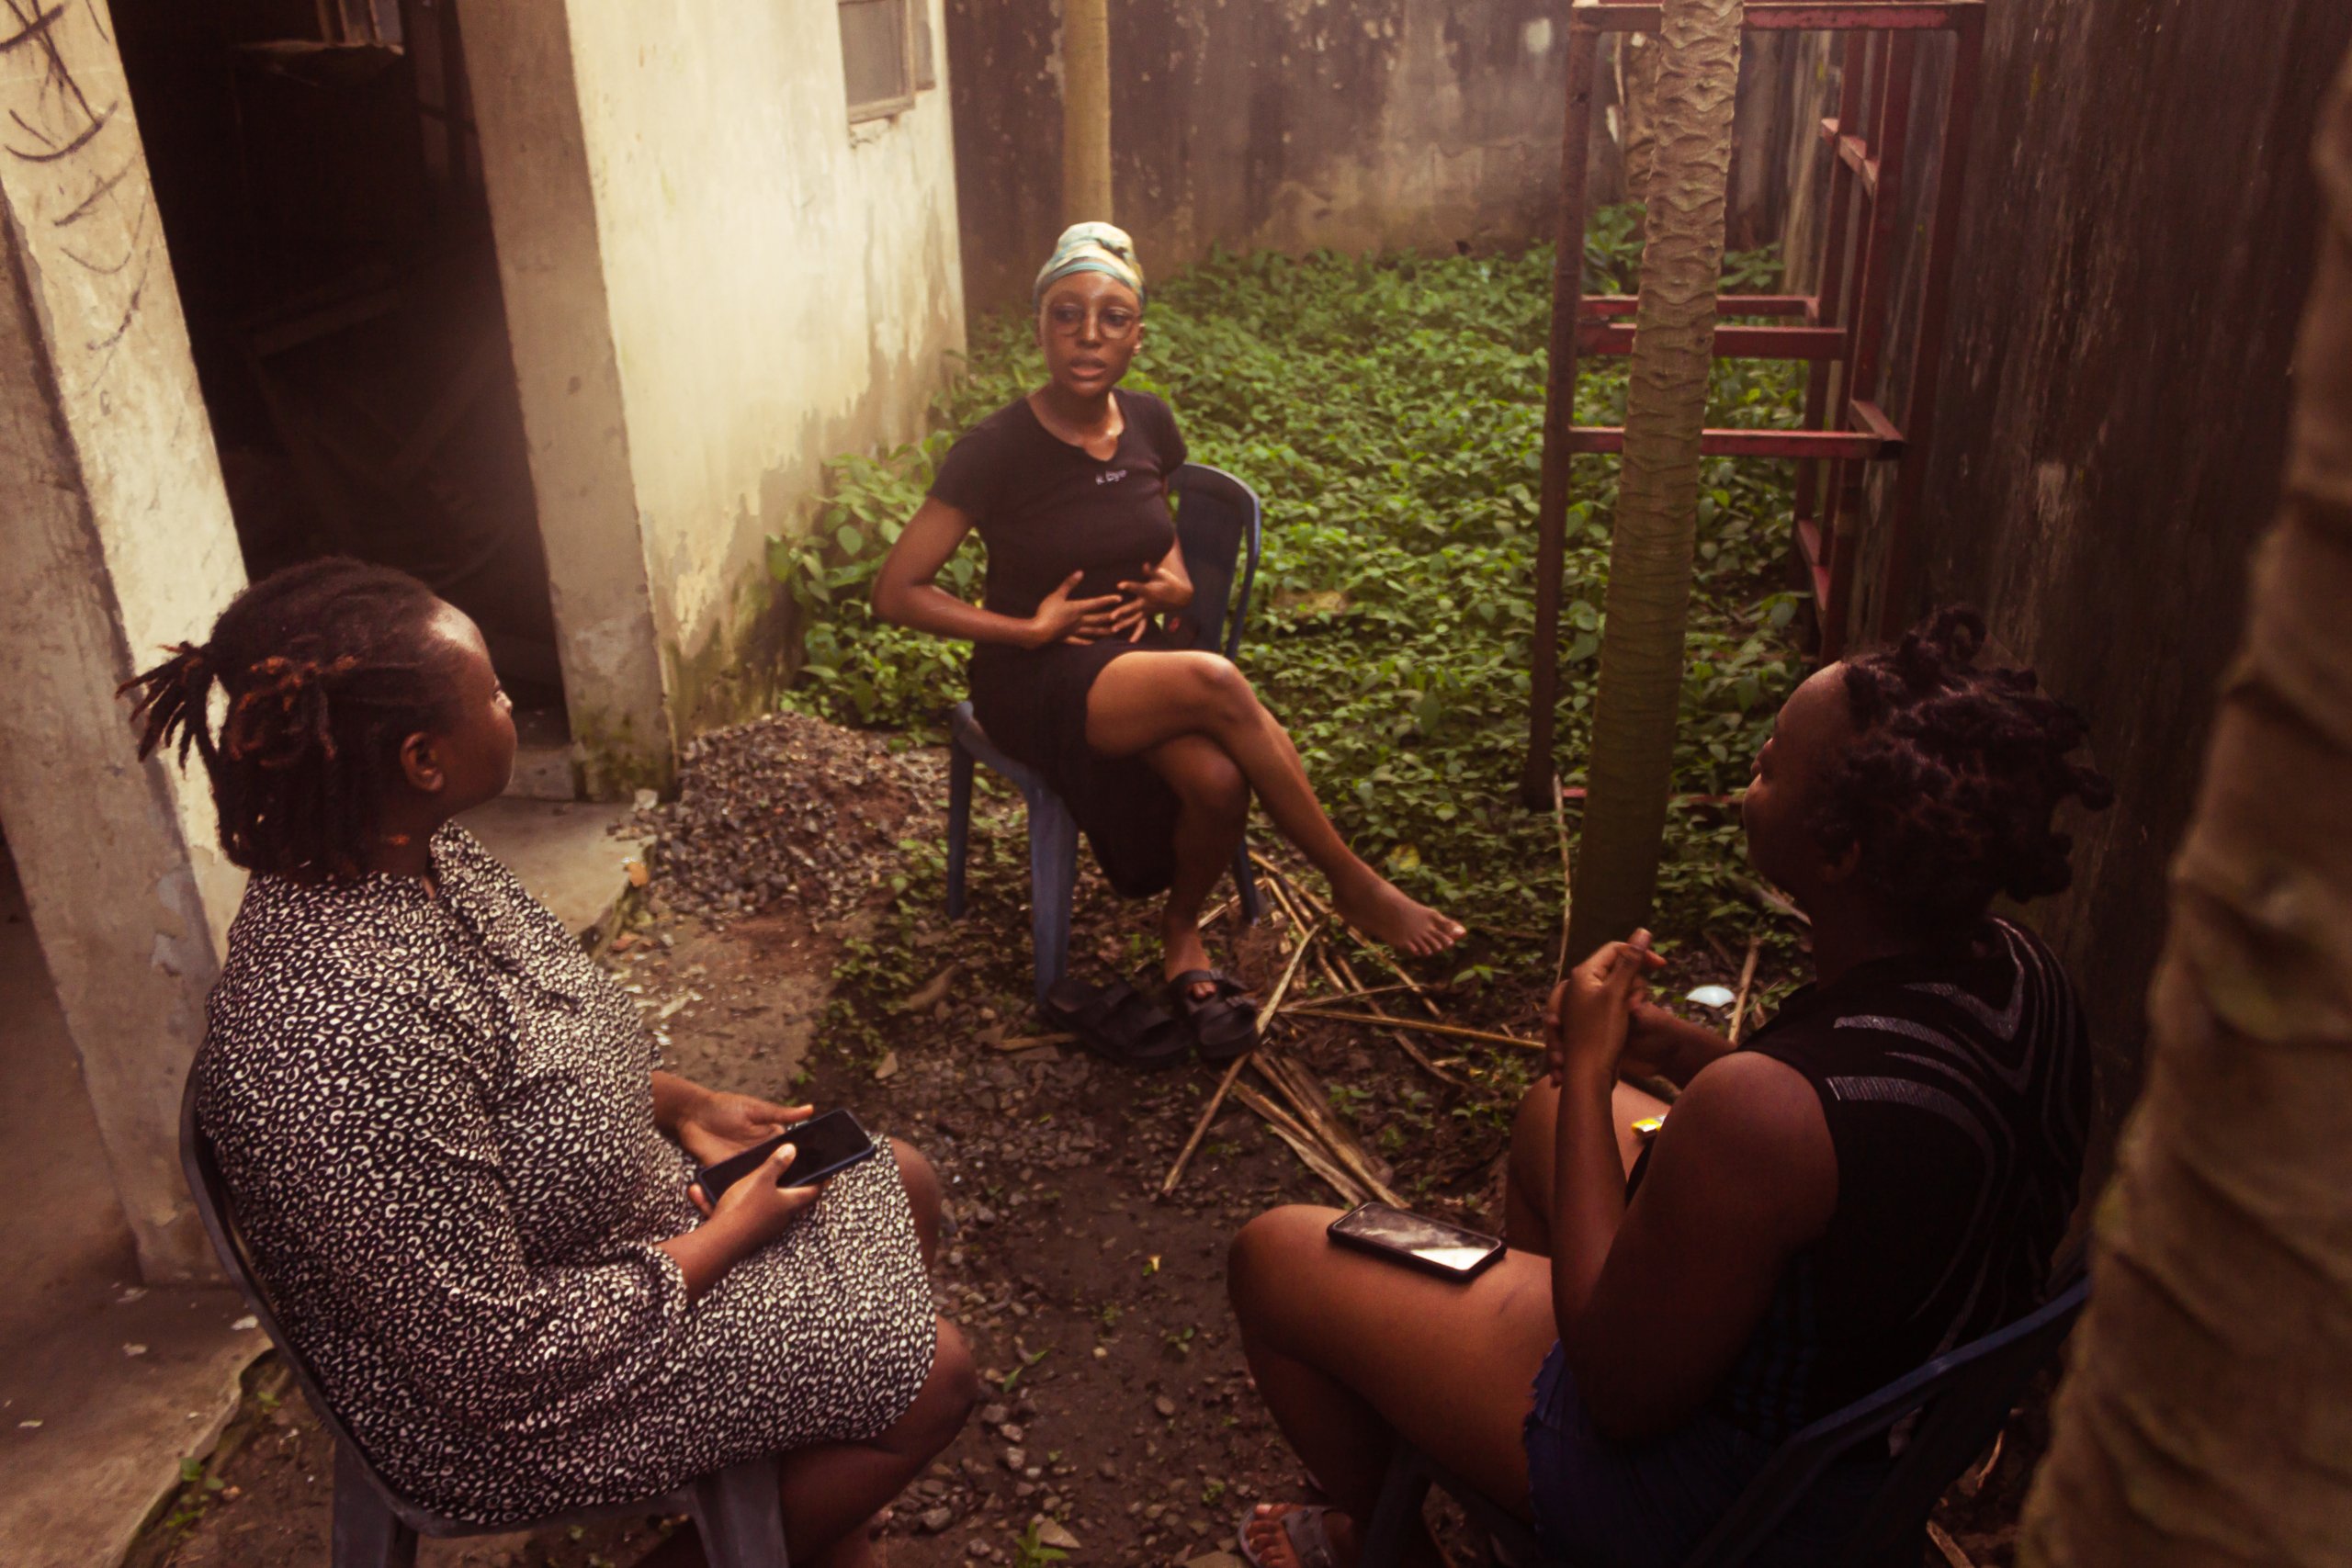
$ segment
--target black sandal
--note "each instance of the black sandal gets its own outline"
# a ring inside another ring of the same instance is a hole
[[[1188,1055],[1192,1043],[1185,1028],[1123,979],[1097,988],[1067,976],[1053,985],[1039,1010],[1053,1023],[1077,1035],[1088,1049],[1119,1065],[1148,1071],[1174,1066]]]
[[[1257,1038],[1258,1003],[1246,996],[1246,988],[1238,979],[1221,971],[1199,969],[1183,972],[1168,981],[1168,998],[1189,1031],[1202,1060],[1212,1063],[1228,1062],[1254,1048]],[[1215,988],[1208,998],[1194,998],[1193,988],[1204,982]]]

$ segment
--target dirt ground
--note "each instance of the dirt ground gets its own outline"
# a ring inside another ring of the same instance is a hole
[[[1250,1109],[1227,1101],[1170,1197],[1159,1190],[1218,1077],[1204,1066],[1139,1077],[1050,1042],[1030,1010],[1025,856],[1018,803],[983,795],[967,920],[947,923],[939,897],[942,760],[795,718],[703,750],[682,801],[651,814],[664,836],[641,907],[605,959],[639,998],[675,1070],[711,1086],[854,1109],[868,1126],[911,1141],[936,1161],[950,1197],[937,1300],[970,1337],[991,1389],[983,1410],[890,1515],[886,1554],[899,1568],[984,1562],[1043,1568],[1058,1550],[1075,1562],[1180,1564],[1232,1550],[1236,1522],[1251,1500],[1304,1496],[1306,1483],[1250,1388],[1224,1296],[1223,1250],[1247,1218],[1279,1201],[1339,1201]],[[1416,1206],[1493,1227],[1509,1112],[1532,1065],[1525,1053],[1421,1035],[1424,1066],[1384,1032],[1301,1021],[1275,1033]],[[331,1456],[320,1427],[273,1359],[255,1368],[243,1416],[131,1557],[132,1568],[288,1568],[327,1562]],[[423,1563],[485,1568],[632,1568],[682,1523],[649,1519],[424,1545]],[[1979,1495],[1949,1499],[1942,1518],[1976,1568],[2006,1568],[2039,1422],[2020,1421]],[[1082,885],[1072,966],[1107,978],[1148,956],[1143,911],[1117,904],[1089,873]],[[1546,972],[1442,994],[1449,1021],[1529,1034]],[[1270,990],[1295,934],[1279,916],[1237,939],[1221,924],[1217,955]],[[1661,985],[1667,995],[1733,978],[1726,942],[1688,943]],[[1394,982],[1357,953],[1366,985]]]

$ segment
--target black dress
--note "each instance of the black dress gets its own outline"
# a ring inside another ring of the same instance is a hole
[[[971,518],[989,552],[984,608],[1023,620],[1074,570],[1086,573],[1073,597],[1115,593],[1117,583],[1145,577],[1176,544],[1168,486],[1187,455],[1168,405],[1148,393],[1115,390],[1125,425],[1112,457],[1102,460],[1046,431],[1024,397],[985,418],[956,443],[942,465],[929,493]],[[1172,839],[1179,804],[1172,791],[1141,757],[1112,758],[1093,750],[1085,738],[1087,696],[1096,677],[1113,660],[1136,651],[1194,647],[1188,625],[1149,628],[1137,642],[1059,643],[1035,650],[989,643],[977,646],[969,664],[973,707],[983,730],[1006,752],[1038,772],[1070,808],[1114,890],[1130,898],[1166,891],[1173,874]]]

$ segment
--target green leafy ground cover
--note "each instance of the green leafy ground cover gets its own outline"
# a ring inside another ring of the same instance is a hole
[[[1291,728],[1332,815],[1357,847],[1406,887],[1487,932],[1494,952],[1541,944],[1556,919],[1561,880],[1554,822],[1512,799],[1526,729],[1551,252],[1502,258],[1218,256],[1154,289],[1146,344],[1127,382],[1171,401],[1195,459],[1237,472],[1266,502],[1265,552],[1241,663]],[[964,687],[962,647],[876,623],[866,605],[869,582],[957,431],[1044,380],[1027,318],[1013,314],[977,325],[967,375],[940,401],[938,432],[913,447],[839,460],[837,493],[812,538],[774,547],[771,563],[802,611],[808,661],[786,703],[838,721],[933,736]],[[1779,703],[1804,672],[1789,627],[1799,606],[1786,570],[1789,466],[1713,459],[1706,471],[1676,787],[1698,795],[1736,789]],[[1566,784],[1581,783],[1605,592],[1616,460],[1583,457],[1574,466],[1558,765]],[[1672,812],[1660,894],[1661,929],[1693,933],[1734,901],[1743,862],[1736,817],[1704,808]],[[1785,428],[1799,422],[1801,369],[1753,362],[1718,366],[1709,423]],[[1630,214],[1619,209],[1595,221],[1587,265],[1596,286],[1623,288],[1636,262]],[[1589,362],[1580,388],[1579,421],[1623,423],[1623,361]],[[984,567],[975,540],[942,581],[976,599]],[[1735,255],[1725,271],[1749,288],[1770,278],[1770,256]]]

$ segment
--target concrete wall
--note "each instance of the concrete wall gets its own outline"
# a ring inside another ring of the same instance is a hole
[[[151,1281],[208,1276],[214,1265],[177,1173],[177,1110],[186,1067],[203,1032],[203,1003],[243,877],[219,858],[207,787],[160,761],[140,764],[116,686],[168,643],[199,638],[243,581],[240,558],[119,59],[100,7],[77,6],[0,30],[0,102],[10,128],[0,147],[0,812],[76,1048],[107,1157]]]
[[[2139,1084],[2145,987],[2163,936],[2166,865],[2188,819],[2216,689],[2240,635],[2247,553],[2277,504],[2293,334],[2309,279],[2318,209],[2306,156],[2323,93],[2352,41],[2352,13],[2336,0],[2273,0],[2252,27],[2243,7],[2183,0],[2077,0],[1990,7],[1985,66],[1922,525],[1927,559],[1909,607],[1958,599],[1984,605],[2000,639],[2093,717],[2096,753],[2120,786],[2117,806],[2082,831],[2075,891],[2052,908],[2047,925],[2088,996],[2099,1055],[2102,1126],[2111,1132]],[[1941,90],[1927,94],[1914,133],[1939,123]]]
[[[1111,8],[1114,217],[1136,235],[1149,271],[1162,276],[1220,245],[1236,250],[1505,249],[1550,239],[1555,231],[1566,81],[1564,6],[1549,0],[1124,0]],[[947,0],[948,52],[963,79],[955,102],[967,295],[976,307],[1022,302],[1059,227],[1059,10],[1054,0]],[[1779,150],[1786,141],[1781,39],[1756,39],[1743,73],[1732,227],[1736,245],[1769,241],[1780,232]],[[1595,202],[1623,195],[1613,71],[1604,67],[1590,176]]]
[[[776,598],[764,570],[764,537],[803,528],[825,486],[824,457],[915,435],[965,337],[946,72],[899,117],[849,125],[835,7],[820,0],[716,0],[683,10],[611,0],[527,6],[469,0],[463,20],[574,723],[605,790],[665,775],[673,746],[695,730],[740,716],[769,694],[783,651]]]

